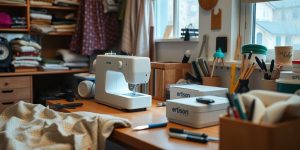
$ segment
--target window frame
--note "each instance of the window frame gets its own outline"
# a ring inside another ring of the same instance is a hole
[[[171,36],[173,37],[169,39],[179,39],[177,40],[181,39],[181,32],[179,26],[179,0],[173,0],[173,30]],[[154,0],[155,4],[154,3],[155,9],[155,15],[157,15],[157,13],[158,13],[156,9],[158,4],[157,0]],[[157,28],[158,24],[158,20],[156,16],[155,18],[155,25]],[[199,9],[198,14],[198,23],[200,20],[200,14],[199,16],[200,11]],[[157,30],[155,32],[155,38],[159,34]],[[164,39],[162,36],[161,38],[156,38],[157,41],[158,40],[164,40]],[[193,39],[197,39],[199,38],[193,37],[190,38]],[[200,29],[199,28],[200,24],[197,24],[199,25],[196,28]],[[163,30],[165,30],[164,28]]]

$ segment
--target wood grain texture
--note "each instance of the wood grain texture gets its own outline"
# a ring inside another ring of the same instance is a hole
[[[291,150],[298,150],[300,141],[300,119],[271,125],[261,125],[250,123],[252,122],[230,119],[223,116],[220,121],[220,133],[221,139],[220,146],[220,150],[280,150],[286,149]]]
[[[1,77],[0,80],[0,89],[9,89],[20,88],[24,88],[31,87],[32,77],[30,76],[22,76],[18,77]]]
[[[0,73],[0,77],[4,77],[19,76],[24,76],[29,75],[27,76],[36,75],[43,75],[60,74],[67,74],[80,73],[84,73],[88,72],[88,69],[75,69],[71,70],[66,70],[50,71],[43,71],[27,72],[18,72],[4,73]]]
[[[149,89],[153,89],[152,95],[154,99],[162,100],[166,100],[166,92],[167,92],[166,88],[167,88],[169,84],[174,84],[180,79],[185,77],[186,72],[191,72],[192,66],[191,68],[191,64],[187,63],[168,63],[156,62],[152,62],[151,64],[152,72],[154,72],[154,77],[150,77],[149,83],[150,82],[154,83],[149,85]],[[154,95],[153,93],[154,91]]]
[[[6,108],[20,101],[21,100],[32,103],[31,102],[33,101],[33,93],[32,80],[32,76],[22,76],[18,77],[1,77],[0,80],[0,112],[1,112]]]
[[[109,139],[122,144],[126,146],[126,148],[131,149],[180,149],[211,150],[218,150],[218,142],[210,142],[206,144],[197,143],[169,137],[168,134],[168,129],[171,127],[179,128],[194,131],[192,132],[206,133],[210,136],[218,137],[219,127],[215,126],[199,129],[192,128],[184,126],[169,122],[166,128],[158,128],[138,131],[134,131],[130,128],[118,128],[114,130]],[[147,109],[147,111],[136,112],[130,113],[115,109],[111,107],[99,104],[92,100],[77,100],[74,102],[82,102],[84,106],[73,109],[63,109],[62,112],[68,112],[85,111],[112,115],[128,119],[132,122],[133,127],[146,124],[154,123],[167,122],[166,113],[166,107],[156,107],[157,100],[152,100],[152,107]],[[59,103],[63,104],[68,102],[64,100],[54,100],[46,102],[49,104]]]
[[[216,15],[213,8],[212,10],[211,13],[211,30],[219,30],[221,29],[222,21],[222,10],[220,9],[218,9],[218,13]]]

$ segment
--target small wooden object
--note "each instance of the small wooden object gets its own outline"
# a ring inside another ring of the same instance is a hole
[[[208,11],[209,10],[210,10],[215,7],[218,1],[219,0],[199,0],[199,4],[201,7],[202,8]]]
[[[264,125],[256,124],[246,121],[236,120],[225,117],[220,118],[220,139],[222,139],[220,142],[220,150],[286,150],[298,150],[300,141],[300,119],[288,121],[276,124],[270,125]]]
[[[221,78],[217,76],[212,76],[214,77],[202,77],[203,81],[203,85],[210,86],[221,87]]]
[[[166,100],[166,89],[169,84],[175,84],[179,79],[184,78],[187,72],[191,72],[192,68],[192,65],[188,63],[171,63],[155,62],[151,62],[151,74],[149,82],[149,92],[153,97],[153,99],[162,100]]]
[[[221,9],[218,9],[218,12],[215,16],[214,9],[212,9],[211,14],[211,30],[220,30],[221,28],[222,13]]]
[[[242,36],[238,35],[237,40],[235,53],[234,60],[239,60],[241,53],[240,54],[241,48],[241,37]]]

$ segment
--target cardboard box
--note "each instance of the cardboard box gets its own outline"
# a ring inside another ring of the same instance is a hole
[[[189,84],[185,85],[172,85],[170,88],[170,99],[184,98],[201,96],[210,95],[215,96],[226,97],[226,92],[227,94],[228,90],[227,88],[218,87],[208,86],[193,84]]]
[[[166,100],[166,92],[167,94],[166,88],[167,88],[169,84],[173,84],[175,83],[180,79],[185,78],[185,74],[188,72],[191,72],[192,67],[190,63],[171,63],[155,62],[151,62],[151,74],[149,82],[149,92],[151,96],[152,94],[153,99],[162,100]]]
[[[289,121],[284,122],[272,125],[264,125],[254,124],[250,122],[246,121],[237,120],[226,117],[221,117],[220,122],[220,139],[221,137],[220,146],[220,150],[300,150],[300,119]]]

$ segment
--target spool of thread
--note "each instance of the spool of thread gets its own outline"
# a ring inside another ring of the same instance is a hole
[[[186,50],[184,54],[184,56],[182,60],[182,63],[188,63],[189,60],[191,55],[191,51],[190,50]]]
[[[80,97],[85,98],[90,98],[94,97],[95,93],[95,86],[94,82],[87,80],[83,80],[85,81],[81,81],[78,86],[78,95],[79,93]]]

